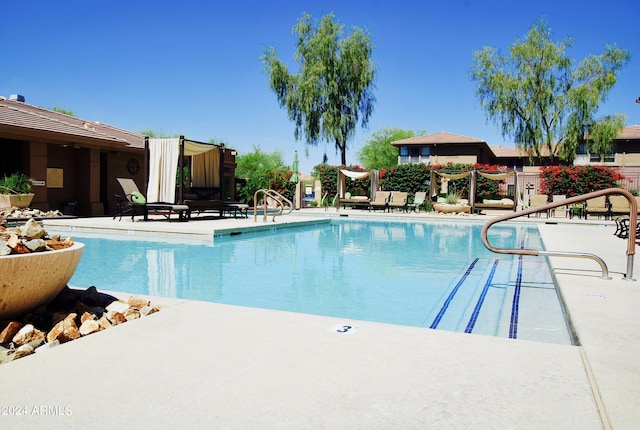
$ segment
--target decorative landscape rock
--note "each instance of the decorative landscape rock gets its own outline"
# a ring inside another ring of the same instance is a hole
[[[75,313],[70,313],[63,320],[58,322],[47,334],[47,341],[50,342],[57,340],[61,343],[76,339],[80,337],[80,333],[76,324],[75,321],[77,314]]]
[[[115,325],[122,324],[134,319],[147,316],[160,310],[158,306],[153,306],[148,299],[133,295],[126,301],[98,292],[94,286],[83,291],[66,287],[53,301],[26,314],[9,321],[0,321],[0,364],[9,362],[25,356],[47,350],[58,345],[107,329]]]
[[[7,227],[0,225],[0,256],[12,254],[21,254],[46,251],[59,250],[73,246],[74,242],[71,237],[63,238],[58,235],[49,236],[42,225],[31,218],[25,222],[23,226]]]
[[[13,207],[0,209],[0,218],[13,219],[43,218],[59,217],[64,215],[63,213],[57,210],[43,211],[37,209],[25,208],[21,208],[14,206]]]
[[[42,331],[37,329],[31,324],[26,324],[19,330],[13,338],[12,341],[15,345],[20,346],[27,344],[31,345],[34,349],[45,341],[45,333]]]
[[[41,224],[37,223],[32,217],[21,227],[17,228],[21,236],[29,240],[40,239],[46,236],[46,232]]]
[[[83,322],[82,323],[79,329],[79,332],[81,336],[85,336],[96,332],[101,330],[102,329],[98,321],[94,319],[90,319]]]
[[[12,339],[22,326],[21,322],[11,321],[3,327],[0,326],[0,345],[11,341]]]

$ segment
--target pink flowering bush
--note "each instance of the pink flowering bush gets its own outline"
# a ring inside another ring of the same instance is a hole
[[[540,192],[547,195],[565,195],[570,197],[608,188],[614,188],[618,187],[617,182],[624,177],[614,169],[603,166],[548,166],[540,168],[540,175],[541,179]]]

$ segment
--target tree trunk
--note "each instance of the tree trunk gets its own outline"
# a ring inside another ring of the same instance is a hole
[[[336,145],[339,149],[341,154],[341,165],[343,166],[347,166],[346,161],[346,143],[341,143],[337,138],[335,143]]]

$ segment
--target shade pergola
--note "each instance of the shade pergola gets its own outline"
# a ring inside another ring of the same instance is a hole
[[[512,208],[515,212],[519,203],[519,197],[517,179],[517,171],[515,170],[493,171],[489,172],[478,170],[474,170],[471,180],[470,189],[473,191],[469,193],[474,195],[474,199],[469,201],[473,209],[480,205],[475,202],[475,196],[477,192],[477,177],[478,175],[490,180],[499,181],[505,180],[513,176],[514,178],[514,191]],[[486,205],[482,204],[486,208],[491,208],[490,204]]]
[[[348,177],[352,179],[361,179],[365,178],[369,176],[371,177],[371,194],[370,198],[371,200],[375,199],[375,194],[379,187],[379,171],[377,170],[363,171],[365,172],[352,171],[344,169],[340,169],[338,173],[338,180],[337,184],[338,190],[338,199],[345,199],[346,187],[346,178]]]
[[[514,210],[518,203],[517,188],[517,173],[515,170],[495,171],[488,172],[477,169],[461,172],[455,172],[443,170],[432,170],[431,175],[431,197],[433,198],[438,195],[438,190],[436,176],[446,179],[451,180],[461,179],[470,176],[469,193],[468,199],[469,201],[469,205],[473,207],[477,206],[476,202],[477,188],[477,181],[478,175],[490,180],[498,181],[499,180],[505,180],[514,175],[514,191],[516,195],[514,195]]]
[[[431,192],[430,194],[431,198],[437,197],[438,193],[437,180],[437,176],[449,180],[455,180],[464,178],[472,174],[473,171],[456,172],[443,170],[431,170],[431,181],[430,188]],[[473,198],[472,193],[470,186],[469,199],[471,204]]]
[[[184,177],[182,173],[177,176],[176,171],[182,172],[184,165],[184,156],[191,156],[191,187],[198,188],[203,188],[220,191],[223,183],[223,148],[219,145],[188,140],[183,135],[179,138],[157,139],[145,138],[145,148],[147,156],[148,168],[147,201],[176,202],[176,178],[179,179],[178,203],[183,203]]]

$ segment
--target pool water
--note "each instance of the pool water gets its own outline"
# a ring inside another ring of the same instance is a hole
[[[274,229],[268,232],[216,237],[211,242],[151,240],[142,235],[126,236],[93,235],[74,232],[73,238],[86,244],[84,255],[69,285],[85,288],[94,285],[98,288],[129,293],[170,297],[339,317],[349,320],[366,320],[395,324],[566,344],[571,343],[564,316],[546,260],[542,257],[499,256],[485,249],[480,238],[482,224],[471,222],[424,222],[334,220],[328,223],[296,228]],[[521,225],[492,226],[488,236],[494,246],[542,249],[536,227]]]

